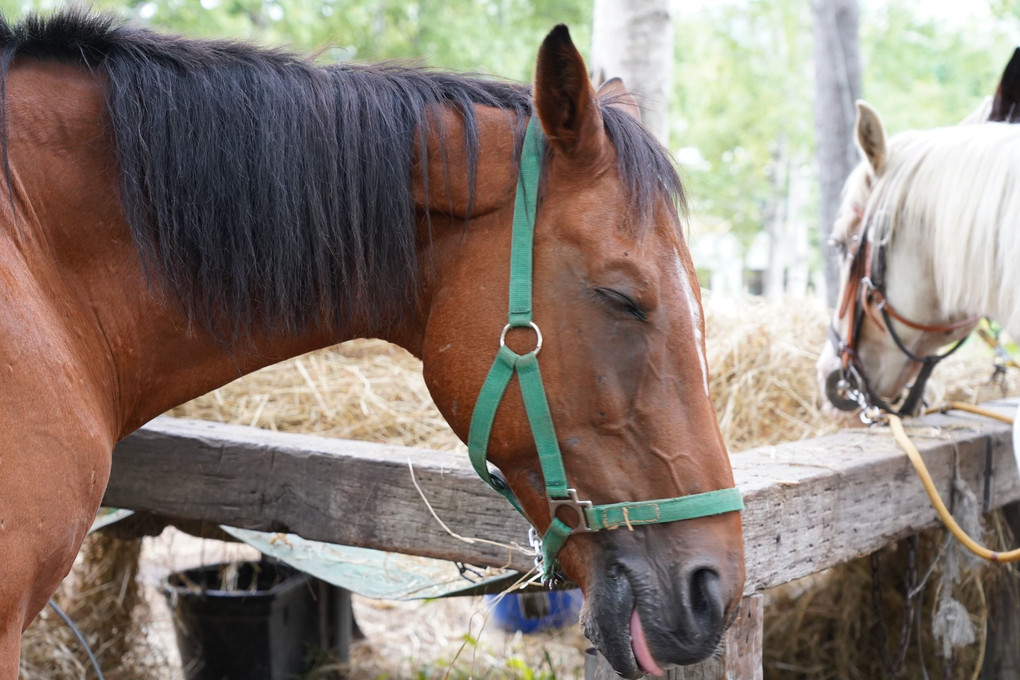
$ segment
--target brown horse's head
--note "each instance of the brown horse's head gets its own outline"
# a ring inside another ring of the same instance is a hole
[[[547,37],[538,55],[533,106],[547,141],[534,237],[533,316],[545,339],[539,360],[569,486],[595,505],[668,498],[733,487],[733,478],[709,393],[700,296],[677,210],[681,188],[666,154],[640,126],[633,101],[616,80],[597,95],[566,29],[560,26]],[[731,512],[712,517],[571,535],[558,557],[563,571],[583,588],[587,601],[582,618],[586,633],[619,673],[632,678],[668,665],[693,663],[714,652],[744,589],[744,560],[739,513]],[[439,407],[461,437],[466,438],[472,411],[507,319],[510,238],[516,169],[512,162],[517,127],[505,112],[479,112],[478,194],[467,227],[461,219],[431,219],[432,237],[425,263],[427,322],[422,350],[426,379]],[[543,533],[552,520],[535,445],[516,379],[497,410],[488,459],[502,471],[531,522]],[[522,354],[534,346],[534,335],[527,328],[510,331],[506,343]],[[453,191],[438,198],[446,212],[464,212]]]

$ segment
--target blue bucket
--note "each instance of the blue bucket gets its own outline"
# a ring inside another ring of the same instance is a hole
[[[532,633],[537,631],[560,628],[577,623],[584,598],[580,589],[557,591],[542,591],[504,595],[495,605],[490,618],[500,629],[510,632]],[[490,605],[499,597],[494,595],[486,595],[485,600]]]

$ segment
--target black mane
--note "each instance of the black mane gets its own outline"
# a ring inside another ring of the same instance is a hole
[[[504,82],[394,65],[318,67],[293,53],[225,41],[197,41],[120,24],[110,17],[69,10],[46,18],[31,16],[14,25],[0,19],[0,88],[15,55],[80,62],[103,76],[120,174],[121,202],[146,268],[180,300],[193,321],[223,337],[244,337],[257,327],[297,332],[319,323],[338,328],[347,317],[366,313],[396,321],[412,307],[417,269],[415,212],[410,183],[415,130],[425,126],[428,109],[443,105],[458,110],[465,120],[468,178],[472,187],[478,146],[474,104],[503,108],[523,126],[532,109],[529,89]],[[621,173],[636,206],[646,206],[664,191],[682,203],[681,184],[667,155],[638,124],[615,109],[604,108],[606,127],[619,152]]]

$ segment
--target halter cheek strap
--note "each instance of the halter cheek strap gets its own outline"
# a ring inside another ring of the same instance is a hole
[[[498,353],[479,394],[471,419],[468,446],[472,465],[481,478],[524,515],[520,503],[503,479],[489,470],[487,449],[495,416],[510,381],[516,374],[539,459],[550,509],[551,523],[541,540],[541,565],[543,582],[556,581],[558,552],[571,534],[684,520],[743,510],[742,495],[738,489],[730,488],[668,499],[597,505],[578,498],[577,491],[569,486],[539,368],[538,357],[543,340],[539,327],[532,321],[532,283],[533,241],[543,144],[542,135],[537,119],[533,117],[528,125],[521,157],[513,221],[508,321],[500,336]],[[524,354],[515,353],[505,343],[506,334],[513,328],[530,328],[535,334],[535,348]],[[568,508],[577,520],[577,526],[573,528],[556,515],[561,508]]]

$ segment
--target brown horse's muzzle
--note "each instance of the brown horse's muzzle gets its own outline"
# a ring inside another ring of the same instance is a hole
[[[646,673],[661,674],[666,667],[698,663],[715,652],[736,611],[744,581],[743,560],[722,560],[727,551],[695,549],[687,542],[677,544],[675,536],[667,536],[666,527],[644,527],[633,531],[616,531],[605,534],[598,564],[592,564],[588,577],[581,623],[586,635],[617,672],[627,678],[637,678]]]

